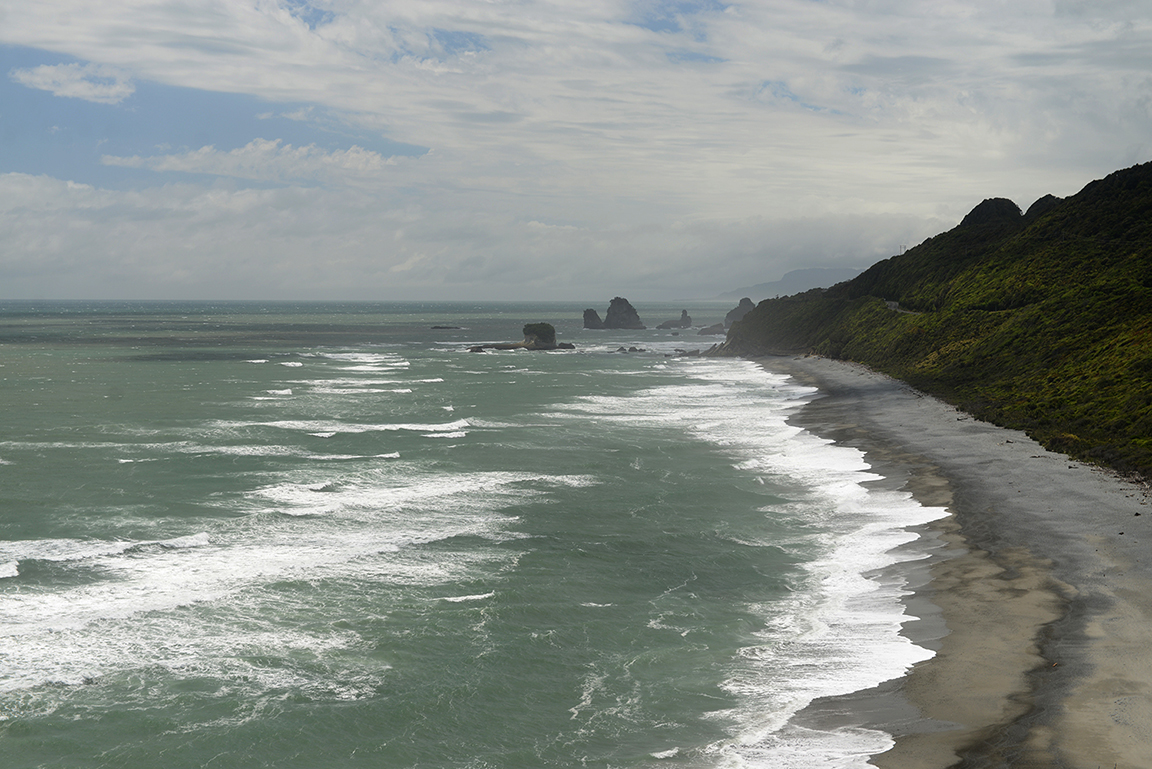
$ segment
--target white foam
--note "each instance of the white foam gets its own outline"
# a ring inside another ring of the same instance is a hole
[[[489,593],[479,594],[459,596],[442,597],[434,600],[439,600],[451,603],[459,603],[477,601],[487,599],[495,596],[495,592],[487,592]]]
[[[388,352],[359,352],[329,353],[321,353],[319,357],[333,361],[353,363],[368,365],[385,365],[397,367],[407,367],[411,364],[399,354]]]
[[[302,367],[304,364],[298,361],[287,361],[279,363],[279,365],[287,367]]]
[[[402,394],[414,392],[411,388],[389,388],[353,387],[316,387],[311,391],[318,394],[349,395],[390,393]]]
[[[38,540],[22,540],[0,541],[0,562],[28,560],[40,560],[57,562],[74,561],[122,553],[140,542],[133,541],[113,540],[44,539]]]
[[[457,431],[470,425],[468,419],[460,419],[451,422],[443,423],[356,423],[327,420],[287,420],[257,421],[219,421],[211,423],[213,427],[227,431],[248,428],[273,428],[298,431],[311,434],[324,433],[357,433],[402,431],[425,432]]]
[[[210,535],[206,532],[199,533],[160,541],[156,543],[165,547],[180,549],[187,548],[202,547],[210,544],[211,540]]]
[[[339,461],[356,460],[379,459],[391,459],[400,457],[399,452],[366,455],[338,454],[328,455],[320,455],[316,454],[306,455],[307,459],[319,461]]]
[[[513,549],[477,547],[441,553],[416,546],[462,535],[501,543],[521,537],[509,528],[517,519],[500,511],[540,492],[523,484],[548,482],[528,473],[488,473],[403,476],[394,471],[364,470],[325,481],[303,477],[317,472],[315,464],[298,469],[299,480],[269,487],[252,496],[253,515],[220,522],[215,529],[165,539],[104,542],[73,540],[39,540],[0,543],[0,563],[7,572],[25,558],[91,562],[101,577],[93,580],[88,569],[75,572],[79,582],[71,587],[29,585],[0,597],[0,692],[27,689],[46,683],[80,684],[117,671],[157,667],[227,678],[257,694],[275,687],[291,687],[334,700],[374,694],[386,664],[367,670],[362,665],[375,665],[372,654],[347,658],[347,676],[339,668],[344,657],[327,653],[355,641],[354,633],[335,639],[331,628],[300,632],[292,622],[254,617],[280,617],[276,602],[295,601],[285,614],[315,615],[314,593],[285,592],[273,587],[284,579],[364,581],[398,590],[407,585],[455,584],[492,571],[493,565],[517,557]],[[313,657],[325,653],[326,665],[267,668],[246,659],[243,650],[301,659],[296,647]],[[471,594],[443,600],[480,601],[491,595]],[[272,501],[285,516],[259,514]]]
[[[590,482],[578,476],[543,476],[520,472],[453,473],[444,475],[397,477],[391,469],[370,468],[356,474],[334,479],[314,479],[281,483],[264,487],[251,493],[249,498],[255,509],[266,509],[268,503],[274,504],[279,511],[300,515],[330,515],[338,513],[354,517],[373,516],[379,511],[427,505],[448,497],[457,497],[456,506],[477,504],[487,509],[496,498],[523,498],[537,495],[537,491],[519,486],[528,482],[550,485],[572,486]]]
[[[19,576],[18,561],[12,560],[13,561],[0,562],[0,578],[10,578]]]
[[[788,424],[786,419],[815,392],[750,362],[704,360],[684,362],[690,379],[620,397],[587,395],[553,409],[554,419],[602,419],[631,428],[644,426],[679,429],[731,456],[733,466],[759,485],[767,479],[791,490],[805,487],[810,491],[786,505],[777,504],[765,514],[797,517],[812,526],[802,549],[822,548],[825,554],[804,566],[808,574],[788,599],[752,609],[766,619],[761,644],[742,649],[727,687],[741,704],[733,710],[712,715],[732,722],[733,740],[712,746],[725,765],[768,767],[865,767],[868,756],[890,747],[891,736],[874,730],[802,731],[790,724],[790,718],[817,697],[848,694],[902,675],[912,665],[933,655],[900,634],[901,624],[909,619],[901,602],[907,591],[898,577],[883,580],[875,576],[885,567],[921,556],[902,546],[917,539],[908,529],[946,515],[943,509],[922,507],[907,494],[869,489],[865,484],[878,479],[857,449],[837,445]],[[660,614],[650,619],[649,626],[681,632],[672,615]],[[788,542],[764,543],[771,546],[790,547]]]
[[[330,377],[332,378],[318,379],[292,380],[292,384],[306,386],[311,388],[340,387],[358,388],[372,386],[406,384],[413,381],[419,382],[424,380],[414,380],[387,378],[343,377]]]

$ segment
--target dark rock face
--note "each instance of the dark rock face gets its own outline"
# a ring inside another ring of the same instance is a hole
[[[627,299],[620,297],[615,297],[611,301],[602,327],[610,329],[645,329],[646,327],[641,321],[637,312]]]
[[[603,322],[595,309],[585,309],[583,315],[583,327],[589,329],[602,329],[605,327]]]
[[[662,323],[656,327],[659,329],[689,328],[692,324],[692,319],[688,314],[687,310],[682,310],[682,316],[677,320],[669,320]]]
[[[725,334],[725,325],[721,322],[716,324],[703,328],[698,331],[698,335],[721,335]]]
[[[741,299],[737,307],[727,313],[725,317],[724,326],[730,326],[735,322],[741,319],[755,307],[750,298],[746,297]]]
[[[534,323],[523,326],[524,346],[529,349],[557,349],[555,328],[551,324],[545,323]]]
[[[576,349],[572,343],[557,343],[555,328],[549,323],[530,323],[523,326],[524,341],[476,345],[469,348],[470,352],[485,352],[489,350],[555,350],[559,349],[572,350]]]

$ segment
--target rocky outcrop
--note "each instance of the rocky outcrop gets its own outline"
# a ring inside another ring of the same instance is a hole
[[[603,320],[600,317],[595,309],[584,309],[583,318],[583,327],[587,329],[601,329],[605,328]]]
[[[533,323],[523,326],[524,342],[516,342],[476,345],[469,348],[470,352],[484,352],[488,350],[555,350],[559,349],[574,350],[575,346],[570,343],[557,343],[555,328],[549,323]]]
[[[716,324],[703,328],[698,331],[698,335],[722,335],[726,333],[725,325],[721,322]]]
[[[604,322],[604,328],[611,329],[645,329],[646,327],[641,321],[637,312],[627,299],[620,297],[616,297],[611,300]]]
[[[538,350],[543,349],[557,349],[555,328],[551,324],[545,323],[534,323],[524,325],[522,332],[524,336],[524,346],[528,349]]]
[[[658,329],[673,329],[690,328],[692,324],[692,320],[687,311],[688,310],[682,310],[682,314],[680,318],[676,320],[669,320],[662,323],[657,326]]]
[[[737,307],[727,313],[723,325],[726,327],[730,326],[735,322],[742,319],[746,314],[752,310],[755,306],[750,298],[746,297],[741,299]]]

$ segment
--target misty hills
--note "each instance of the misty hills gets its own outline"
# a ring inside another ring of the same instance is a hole
[[[794,270],[785,274],[780,280],[762,283],[719,294],[718,299],[730,299],[746,297],[753,298],[769,298],[794,294],[818,287],[828,287],[840,282],[848,280],[860,274],[861,270],[850,268],[831,268],[826,267]]]
[[[1112,173],[1065,200],[1046,195],[1023,212],[1011,201],[999,198],[982,201],[959,225],[834,286],[761,302],[731,329],[718,354],[814,353],[863,363],[950,402],[984,420],[1024,430],[1051,449],[1152,478],[1152,162]]]

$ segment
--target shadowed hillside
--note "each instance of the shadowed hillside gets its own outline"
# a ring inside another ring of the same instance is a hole
[[[764,301],[731,328],[718,354],[814,353],[864,363],[953,403],[984,420],[1024,430],[1049,448],[1152,478],[1152,162],[1114,173],[1064,200],[1046,195],[1023,213],[1011,200],[989,199],[978,205],[956,228],[932,238],[901,255],[877,263],[856,278],[827,289]]]

